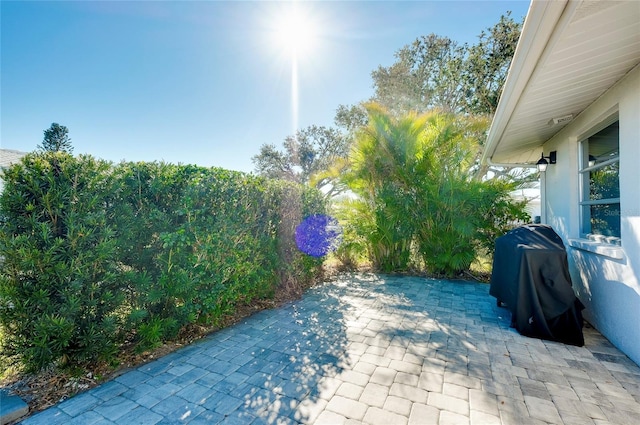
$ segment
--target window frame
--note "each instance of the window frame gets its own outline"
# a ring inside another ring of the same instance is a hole
[[[617,113],[593,128],[579,139],[579,159],[578,170],[580,189],[578,206],[579,210],[580,236],[583,238],[614,245],[621,245],[621,235],[615,236],[609,236],[598,234],[593,234],[591,226],[591,214],[586,212],[588,208],[594,205],[612,205],[616,204],[620,205],[620,196],[616,198],[595,199],[595,200],[590,199],[590,173],[609,166],[613,164],[618,164],[618,186],[620,182],[619,172],[620,156],[620,139],[618,131],[617,148],[617,155],[599,163],[593,165],[589,165],[588,157],[589,155],[589,139],[620,120]],[[618,221],[622,217],[618,215]],[[619,212],[622,208],[619,206]]]

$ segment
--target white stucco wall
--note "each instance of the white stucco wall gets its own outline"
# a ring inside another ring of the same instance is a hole
[[[542,196],[542,220],[552,226],[563,238],[568,249],[571,273],[577,295],[586,306],[584,317],[615,345],[635,362],[640,365],[640,100],[640,66],[636,66],[629,74],[602,96],[552,139],[544,145],[544,153],[557,150],[557,164],[549,167],[541,182]],[[617,112],[619,117],[620,137],[620,164],[621,248],[586,241],[580,238],[578,158],[579,154],[579,141],[590,135],[595,127]]]

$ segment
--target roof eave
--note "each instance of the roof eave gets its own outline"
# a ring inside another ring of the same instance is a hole
[[[481,159],[484,164],[493,164],[492,159],[496,150],[501,142],[504,132],[519,101],[544,52],[546,47],[561,21],[564,12],[569,2],[568,0],[548,1],[539,1],[533,0],[530,5],[516,50],[510,66],[501,97],[488,134],[483,154]]]

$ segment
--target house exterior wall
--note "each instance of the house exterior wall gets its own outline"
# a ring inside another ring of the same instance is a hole
[[[543,146],[545,154],[557,150],[557,164],[549,166],[541,181],[542,195],[542,220],[552,226],[563,238],[568,250],[571,273],[576,294],[586,307],[584,317],[615,345],[635,362],[640,365],[640,66],[636,66],[623,79],[610,89]],[[621,247],[581,239],[579,201],[580,185],[579,172],[579,142],[590,135],[597,126],[617,112],[619,121],[619,167],[621,218]]]

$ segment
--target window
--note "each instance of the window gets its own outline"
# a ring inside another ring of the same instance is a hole
[[[619,243],[620,233],[620,202],[619,179],[619,124],[617,120],[581,142],[581,158],[580,169],[582,190],[580,200],[582,236],[596,240],[612,243]]]

